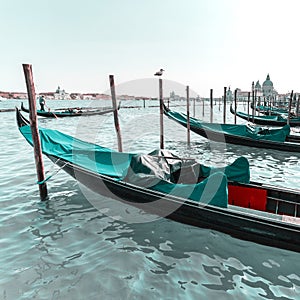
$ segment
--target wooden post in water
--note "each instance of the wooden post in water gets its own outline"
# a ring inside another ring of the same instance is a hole
[[[252,106],[253,104],[252,109],[252,122],[254,122],[255,107],[255,103],[254,90],[254,81],[252,84]]]
[[[213,123],[213,89],[210,89],[210,123]]]
[[[299,117],[299,105],[300,99],[300,95],[299,93],[298,97],[296,109],[296,116]]]
[[[195,113],[196,103],[196,99],[194,96],[193,103],[193,116],[195,119]]]
[[[160,113],[160,149],[164,149],[164,135],[163,118],[163,87],[162,80],[163,79],[159,78],[159,95]]]
[[[226,104],[227,98],[226,100],[227,92],[227,87],[224,87],[224,100],[223,115],[223,123],[226,124]]]
[[[254,115],[256,115],[257,100],[257,91],[255,88],[254,95],[254,105],[255,109],[254,110]]]
[[[234,94],[234,104],[235,108],[234,111],[235,109],[234,120],[234,124],[236,124],[236,120],[237,118],[236,114],[237,110],[237,89],[235,89]]]
[[[32,65],[27,64],[23,64],[23,69],[25,77],[26,84],[28,96],[29,110],[30,125],[31,129],[32,137],[34,152],[35,162],[39,187],[40,197],[42,201],[47,200],[48,196],[47,186],[45,181],[44,168],[42,156],[42,152],[40,139],[39,135],[36,108],[36,97],[34,84],[33,80]]]
[[[202,115],[204,118],[205,112],[204,113],[205,108],[204,97],[202,98],[203,102],[202,100],[202,106],[203,110],[202,111]]]
[[[187,146],[190,147],[190,109],[189,92],[189,86],[186,87],[187,99],[187,105],[186,103],[187,107]]]
[[[122,149],[122,141],[120,127],[118,117],[118,113],[116,97],[115,86],[114,79],[114,75],[109,75],[110,86],[112,99],[112,103],[114,111],[114,120],[115,128],[117,136],[118,144],[118,151],[120,152],[124,151]]]
[[[287,123],[289,126],[290,122],[291,112],[291,108],[293,97],[293,91],[292,89],[289,101],[288,112],[288,116]]]
[[[249,121],[250,107],[250,92],[248,92],[248,96],[247,109],[247,116],[248,114],[247,120]]]

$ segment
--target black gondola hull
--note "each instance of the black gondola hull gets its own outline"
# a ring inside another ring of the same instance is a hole
[[[59,111],[41,111],[39,110],[36,112],[38,116],[49,118],[56,118],[73,117],[86,116],[101,115],[110,113],[114,111],[114,109],[107,109],[105,110],[92,110],[72,111],[67,111],[67,110],[63,112]],[[29,113],[29,109],[25,108],[22,102],[21,106],[21,110],[27,113]]]
[[[265,119],[261,117],[254,116],[248,115],[250,116],[246,116],[242,114],[241,114],[233,109],[231,105],[230,109],[231,113],[245,120],[258,125],[271,126],[277,127],[275,126],[281,127],[287,125],[287,120],[280,121],[280,120]],[[291,127],[295,127],[300,126],[300,122],[299,119],[294,121],[292,117],[289,122],[289,124]]]
[[[194,126],[190,123],[190,130],[201,136],[206,138],[209,140],[217,142],[233,144],[251,147],[260,148],[292,152],[300,152],[300,137],[294,136],[288,137],[286,142],[279,142],[267,140],[256,140],[246,137],[235,135],[230,135],[226,133],[217,131],[213,131],[208,129],[203,129],[199,127]],[[187,128],[187,122],[180,122],[168,115],[169,109],[165,107],[165,113],[169,118]]]
[[[278,221],[270,219],[263,219],[253,213],[241,213],[232,209],[224,209],[209,205],[204,205],[191,201],[189,201],[145,189],[122,182],[116,182],[115,180],[92,173],[77,166],[69,164],[65,165],[66,162],[60,159],[58,165],[63,166],[63,169],[82,184],[90,189],[94,192],[105,196],[139,208],[146,212],[170,219],[178,222],[203,228],[208,228],[229,234],[234,237],[274,247],[300,252],[300,233],[298,225]],[[57,157],[49,157],[53,162],[57,161]]]

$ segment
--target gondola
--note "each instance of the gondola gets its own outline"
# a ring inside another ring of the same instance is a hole
[[[114,110],[113,108],[105,109],[82,108],[76,107],[78,108],[69,108],[60,110],[50,111],[51,110],[45,111],[37,110],[37,115],[40,116],[50,118],[74,117],[81,116],[86,116],[101,115],[113,112]],[[21,110],[27,113],[29,113],[29,109],[25,108],[22,101],[21,106]],[[119,103],[118,109],[120,108],[120,104]]]
[[[231,235],[238,238],[293,251],[300,252],[300,197],[296,191],[249,182],[249,164],[246,158],[240,157],[232,164],[223,168],[212,168],[200,165],[197,161],[181,159],[167,152],[161,151],[144,155],[117,152],[94,144],[82,141],[58,131],[54,130],[39,128],[42,150],[46,156],[65,171],[91,190],[99,194],[121,202],[135,206],[146,212],[167,218],[179,222],[199,227],[214,229]],[[31,129],[28,122],[17,109],[17,121],[19,129],[24,138],[32,145]]]
[[[247,125],[237,124],[230,124],[208,123],[194,118],[190,118],[190,130],[210,140],[218,142],[234,144],[252,147],[293,152],[300,152],[300,136],[293,135],[289,135],[290,129],[288,124],[279,129],[270,129]],[[184,126],[187,127],[187,118],[186,114],[172,111],[164,105],[164,112],[166,116]]]
[[[287,116],[288,112],[288,110],[287,109],[279,108],[271,106],[258,105],[254,107],[256,111],[265,115],[283,115]],[[253,103],[251,103],[251,107],[253,110],[254,106]],[[293,116],[293,113],[292,114]]]
[[[288,120],[287,116],[279,115],[272,115],[256,116],[252,116],[250,113],[249,115],[246,113],[235,111],[231,104],[230,108],[230,112],[235,115],[243,119],[258,125],[273,126],[282,126],[286,125]],[[289,125],[292,127],[300,126],[300,118],[298,117],[292,117],[291,119],[290,117]]]

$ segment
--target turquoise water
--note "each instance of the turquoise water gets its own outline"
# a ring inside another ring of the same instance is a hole
[[[61,170],[48,181],[49,201],[40,203],[36,181],[36,174],[32,149],[24,140],[18,131],[13,112],[0,113],[3,124],[0,129],[0,161],[1,165],[0,182],[0,219],[1,225],[0,246],[0,299],[300,299],[300,254],[236,239],[216,231],[192,227],[146,214],[129,206],[122,206],[116,201],[91,193]],[[165,117],[165,147],[180,156],[195,157],[203,163],[218,165],[231,162],[242,154],[250,160],[252,180],[293,188],[300,189],[300,154],[265,150],[232,145],[223,146],[216,143],[210,143],[195,134],[191,134],[192,148],[187,150],[185,129]],[[158,107],[143,108],[143,102],[136,102],[142,107],[131,109],[122,108],[119,112],[124,151],[147,153],[159,147],[159,122]],[[117,149],[116,137],[113,125],[113,116],[111,115],[60,119],[39,119],[39,126],[57,129],[103,146]],[[0,108],[9,108],[19,105],[20,101],[7,100],[0,102]],[[45,159],[45,169],[51,174],[57,170],[49,160]],[[63,101],[48,101],[48,106],[65,107],[67,103]],[[222,113],[216,105],[214,111],[215,121],[222,121]],[[196,106],[196,117],[202,117],[201,107]],[[73,106],[88,106],[88,101],[82,101]],[[233,122],[233,115],[227,114],[227,120]],[[89,105],[102,106],[101,101]],[[183,111],[184,107],[178,106],[177,110]],[[207,112],[205,118],[209,120]]]

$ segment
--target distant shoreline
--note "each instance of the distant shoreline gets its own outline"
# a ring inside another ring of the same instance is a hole
[[[63,93],[44,92],[40,93],[37,93],[36,96],[38,97],[42,95],[47,99],[45,100],[71,100],[69,101],[76,100],[110,100],[111,102],[111,96],[106,94],[94,93]],[[0,91],[0,100],[9,99],[20,100],[24,100],[28,98],[27,93],[21,92],[6,92]],[[123,95],[118,95],[117,98],[119,100],[152,100],[157,99],[155,96],[154,98],[141,96],[135,97],[137,96]]]

